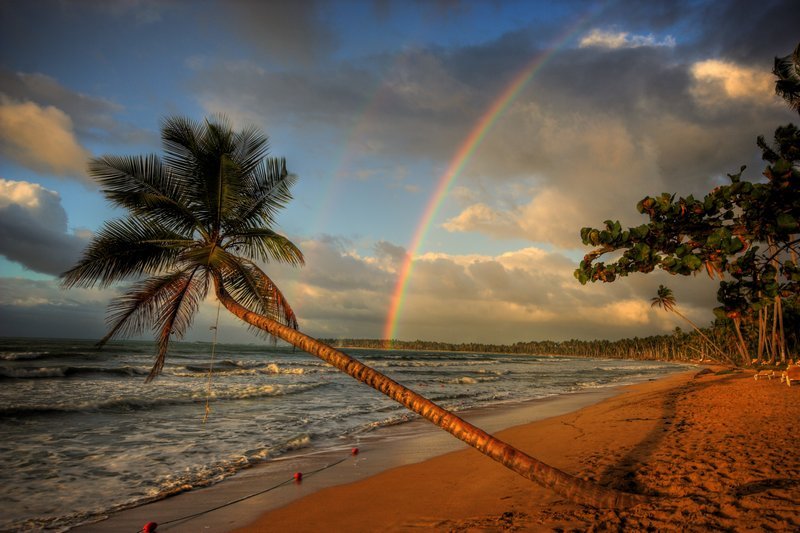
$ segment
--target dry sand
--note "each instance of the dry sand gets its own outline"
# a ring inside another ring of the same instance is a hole
[[[321,531],[330,532],[387,531],[576,531],[622,530],[627,531],[800,531],[800,387],[789,387],[774,380],[753,381],[751,372],[731,371],[701,375],[692,372],[626,388],[620,395],[572,413],[501,431],[498,436],[530,454],[568,472],[619,489],[658,496],[656,502],[624,511],[597,510],[570,502],[526,480],[471,449],[450,453],[421,463],[395,468],[358,482],[322,490],[265,514],[251,526],[236,531]]]

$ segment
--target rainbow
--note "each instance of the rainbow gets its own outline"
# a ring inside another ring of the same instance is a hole
[[[403,263],[400,268],[383,331],[383,338],[389,347],[395,338],[400,314],[404,303],[406,289],[413,270],[414,257],[418,252],[435,216],[452,185],[488,132],[535,74],[566,42],[577,34],[591,16],[587,13],[574,24],[548,49],[534,57],[510,82],[482,115],[455,154],[445,171],[441,176],[417,226]]]

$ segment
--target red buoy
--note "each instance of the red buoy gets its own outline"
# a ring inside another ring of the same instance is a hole
[[[296,472],[293,477],[296,483],[300,483],[302,480],[302,476],[303,478],[302,472]]]
[[[353,456],[358,455],[359,451],[360,450],[356,447],[353,447],[351,451],[351,453]]]
[[[149,522],[148,522],[143,526],[141,531],[145,533],[155,533],[158,525],[156,522],[151,521]]]

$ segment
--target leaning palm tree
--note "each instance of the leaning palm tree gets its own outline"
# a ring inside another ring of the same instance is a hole
[[[663,285],[659,285],[656,296],[651,299],[651,307],[657,307],[662,308],[669,312],[672,312],[687,322],[703,339],[707,341],[712,348],[724,359],[726,356],[722,350],[709,338],[708,338],[696,324],[678,310],[676,300],[671,289]]]
[[[775,57],[773,72],[778,78],[775,83],[775,89],[777,94],[785,99],[790,108],[800,112],[800,44],[799,42],[793,53],[782,57]]]
[[[287,172],[285,161],[267,157],[267,138],[254,127],[235,132],[224,118],[197,123],[185,118],[167,118],[161,126],[165,156],[122,157],[106,156],[91,161],[89,170],[110,202],[129,211],[128,217],[106,223],[90,243],[78,265],[62,275],[64,286],[106,286],[127,278],[139,278],[130,289],[110,304],[109,333],[100,341],[101,345],[116,336],[139,334],[149,327],[154,328],[157,346],[153,368],[147,379],[152,381],[162,370],[171,337],[181,337],[189,328],[199,305],[211,288],[223,306],[252,327],[310,353],[395,400],[518,473],[566,497],[595,506],[627,507],[647,500],[643,496],[626,494],[579,479],[541,462],[499,440],[357,360],[298,331],[297,317],[277,286],[256,262],[278,261],[302,265],[304,255],[288,239],[272,230],[276,212],[290,200],[290,187],[295,178]]]

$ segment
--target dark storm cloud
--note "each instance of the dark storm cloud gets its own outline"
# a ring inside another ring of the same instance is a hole
[[[308,65],[325,58],[335,49],[337,39],[326,22],[330,12],[336,8],[336,4],[314,0],[308,0],[300,2],[292,0],[275,0],[268,2],[256,0],[232,0],[224,3],[231,16],[227,21],[233,31],[243,34],[254,46],[257,52],[277,63],[287,65],[298,63]]]
[[[606,4],[592,20],[594,25],[620,28],[637,32],[650,32],[655,31],[679,33],[685,36],[683,41],[677,44],[683,54],[692,57],[717,56],[752,65],[770,61],[776,55],[784,55],[793,49],[800,37],[800,4],[793,0],[707,0],[703,1],[681,0],[646,2],[635,0],[619,0]]]
[[[101,338],[104,333],[104,318],[106,303],[106,298],[95,290],[90,292],[82,289],[73,289],[67,293],[60,288],[57,281],[42,281],[19,278],[0,278],[0,336],[26,337]]]
[[[59,275],[74,265],[88,242],[88,234],[79,235],[69,231],[67,225],[67,216],[57,194],[38,185],[25,182],[17,182],[0,179],[0,254],[8,259],[19,263],[31,270],[46,274]]]
[[[709,2],[699,9],[696,17],[701,28],[698,39],[693,45],[698,50],[706,50],[737,61],[749,64],[771,64],[773,57],[787,54],[793,50],[800,38],[800,3],[792,0],[770,0],[764,1],[733,0],[722,2]]]

